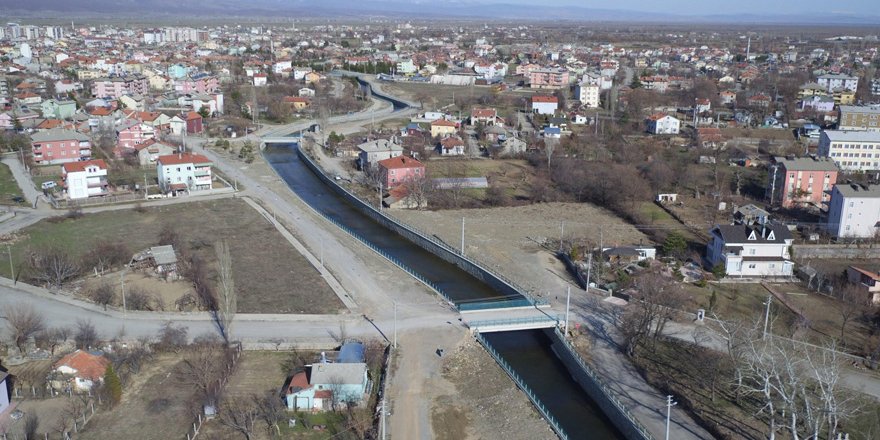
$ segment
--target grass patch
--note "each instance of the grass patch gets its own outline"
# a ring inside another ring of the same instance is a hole
[[[238,293],[238,311],[246,313],[335,313],[344,307],[314,267],[285,240],[273,226],[257,212],[240,199],[219,199],[128,210],[101,212],[61,221],[45,220],[22,230],[11,244],[13,260],[20,271],[28,249],[52,246],[64,249],[78,259],[100,241],[124,242],[132,253],[158,244],[158,235],[166,224],[173,225],[183,242],[187,243],[192,252],[203,257],[213,271],[216,257],[213,247],[218,240],[225,239],[229,242],[233,263],[233,275]],[[10,277],[8,265],[3,265],[0,274]]]
[[[0,163],[0,204],[5,205],[15,205],[19,204],[12,200],[15,197],[22,197],[22,192],[14,178],[10,169],[6,164]]]

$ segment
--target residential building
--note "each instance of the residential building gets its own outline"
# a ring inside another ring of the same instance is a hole
[[[876,96],[880,95],[880,79],[875,79],[871,81],[871,94],[875,96]]]
[[[359,151],[358,158],[358,165],[360,169],[364,170],[368,169],[374,165],[379,161],[400,156],[403,154],[403,147],[398,144],[395,139],[379,139],[362,143],[357,146]]]
[[[84,199],[91,197],[107,195],[109,186],[107,178],[108,172],[107,164],[102,160],[92,160],[66,163],[62,165],[62,174],[63,186],[69,199],[73,200]]]
[[[289,105],[292,110],[296,111],[300,111],[309,107],[311,101],[308,97],[290,96],[284,97],[284,102]]]
[[[772,205],[790,208],[802,205],[812,205],[819,206],[831,199],[827,193],[836,182],[839,170],[836,163],[828,158],[820,157],[787,158],[774,157],[774,164],[770,166],[770,175],[767,195]]]
[[[530,88],[537,89],[560,89],[569,86],[569,71],[563,68],[543,68],[531,70],[528,74],[530,84]]]
[[[589,108],[598,108],[600,105],[600,86],[597,84],[590,84],[583,82],[579,84],[575,93],[578,99],[583,106]]]
[[[858,131],[826,130],[821,133],[817,153],[821,156],[828,157],[835,161],[840,169],[850,171],[869,171],[880,170],[880,132],[872,131]]]
[[[497,111],[493,108],[473,108],[470,118],[470,124],[472,125],[483,124],[488,126],[492,126],[496,124],[498,118]]]
[[[52,129],[45,131],[36,133],[31,136],[31,144],[34,161],[39,165],[48,164],[59,164],[91,159],[91,145],[89,137],[76,131],[63,129]]]
[[[178,150],[177,147],[160,142],[155,139],[146,140],[142,143],[135,145],[134,149],[135,149],[140,165],[145,166],[155,163],[160,156],[175,154]]]
[[[115,151],[116,157],[121,157],[128,153],[133,153],[135,146],[155,137],[155,130],[153,127],[136,120],[126,119],[118,126],[116,131],[117,137],[117,143]]]
[[[880,131],[880,106],[856,106],[842,105],[839,107],[838,130],[853,130],[876,131]]]
[[[443,137],[453,135],[457,130],[458,126],[455,122],[444,119],[439,119],[431,122],[431,137]]]
[[[426,174],[425,166],[416,159],[400,155],[392,158],[378,161],[377,164],[379,176],[385,188],[391,188],[402,184],[408,181],[424,178]]]
[[[840,89],[853,91],[857,90],[859,78],[858,77],[841,74],[825,74],[827,75],[822,75],[817,78],[817,83],[824,88],[829,94]]]
[[[322,362],[306,366],[305,370],[294,375],[285,388],[285,399],[288,410],[319,411],[326,411],[340,404],[351,403],[355,405],[361,405],[365,400],[365,396],[370,388],[369,383],[368,370],[364,362],[353,363],[344,362],[328,363]]]
[[[400,74],[407,75],[411,75],[417,72],[418,68],[414,62],[411,58],[406,58],[408,59],[399,60],[396,65],[395,73]]]
[[[53,365],[53,372],[62,376],[71,386],[74,391],[85,392],[91,390],[93,386],[102,382],[107,368],[110,364],[110,360],[102,355],[98,354],[93,354],[79,349],[63,357]]]
[[[441,156],[463,156],[465,152],[465,144],[463,140],[457,136],[451,137],[442,138],[438,146],[438,150]]]
[[[833,93],[833,99],[836,105],[851,105],[855,103],[856,98],[855,91],[847,90],[838,90]]]
[[[846,271],[847,278],[850,283],[855,285],[864,292],[865,297],[869,299],[870,304],[875,305],[880,304],[880,276],[880,272],[873,270],[874,271],[855,266],[849,266]]]
[[[708,149],[716,149],[726,147],[726,139],[720,129],[715,127],[700,127],[696,129],[696,140],[697,146]]]
[[[558,108],[558,98],[555,96],[548,96],[536,95],[531,98],[532,110],[535,113],[545,115],[554,115]]]
[[[94,81],[92,85],[92,96],[102,98],[110,98],[117,99],[124,95],[146,95],[149,91],[149,83],[144,75],[129,75],[123,77],[101,78]]]
[[[44,118],[65,119],[71,118],[76,112],[76,102],[71,100],[60,101],[52,99],[41,102],[41,112]]]
[[[262,87],[267,85],[268,76],[266,74],[262,73],[258,73],[253,75],[253,85],[256,87]]]
[[[190,94],[194,93],[209,94],[217,92],[220,87],[220,83],[217,77],[206,73],[199,73],[196,74],[173,80],[173,88],[176,92],[184,94]]]
[[[832,96],[824,95],[811,95],[800,100],[798,106],[799,110],[803,111],[809,108],[814,110],[817,112],[825,113],[833,111],[836,102]]]
[[[680,129],[680,121],[676,118],[664,113],[659,113],[649,116],[645,121],[647,132],[654,134],[678,134]]]
[[[711,268],[723,264],[727,276],[748,277],[766,277],[789,276],[793,274],[794,264],[791,260],[789,249],[793,241],[792,235],[785,225],[764,223],[748,225],[741,224],[733,225],[717,225],[710,230],[711,239],[707,246],[706,261]]]
[[[193,192],[212,189],[212,180],[211,161],[203,155],[188,153],[179,153],[157,157],[157,165],[159,188],[165,193],[171,193],[178,194],[184,192]]]
[[[880,190],[880,186],[869,186],[857,184],[836,184],[831,191],[827,221],[827,229],[830,234],[835,237],[870,238],[876,237],[880,227]]]
[[[10,384],[10,376],[6,371],[0,370],[0,414],[3,414],[10,405],[10,396],[9,392],[12,388]]]

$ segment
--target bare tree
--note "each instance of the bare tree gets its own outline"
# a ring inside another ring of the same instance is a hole
[[[220,391],[219,382],[224,368],[223,353],[216,344],[205,344],[193,345],[186,357],[179,365],[175,372],[177,380],[183,385],[192,387],[196,392],[199,399],[203,402],[216,403]]]
[[[25,440],[38,440],[37,430],[39,426],[39,419],[37,415],[31,412],[26,415],[24,422],[24,428],[23,428]]]
[[[164,351],[179,352],[187,344],[188,338],[188,327],[176,325],[171,321],[167,321],[159,331],[157,337],[158,341],[155,345],[158,350]]]
[[[102,305],[105,311],[107,310],[107,306],[114,302],[116,295],[115,289],[107,282],[103,282],[92,290],[90,293],[90,298],[97,304]]]
[[[129,262],[132,255],[124,242],[115,242],[103,241],[95,244],[93,248],[83,256],[84,263],[87,267],[91,267],[101,275],[113,266],[125,264]]]
[[[426,176],[423,175],[405,180],[402,186],[406,193],[405,199],[404,199],[406,207],[412,209],[421,209],[426,206],[429,196],[433,190],[432,181]]]
[[[217,243],[215,248],[218,261],[218,276],[219,274],[218,299],[219,303],[215,316],[221,335],[227,344],[231,341],[232,324],[237,308],[237,295],[235,288],[232,270],[232,259],[230,250],[227,242],[223,240]]]
[[[262,396],[254,394],[252,398],[257,407],[260,418],[265,422],[267,431],[270,436],[281,436],[279,422],[285,417],[285,409],[279,396],[274,391],[269,391]]]
[[[55,328],[50,328],[38,333],[36,337],[39,345],[49,349],[51,354],[53,356],[58,345],[65,343],[69,336],[70,330],[66,327],[57,327]]]
[[[34,336],[45,328],[45,321],[43,315],[36,311],[31,304],[17,303],[6,307],[5,312],[5,318],[15,345],[23,352],[27,341],[30,337]]]
[[[849,284],[847,286],[837,289],[839,293],[839,302],[838,306],[841,319],[840,342],[845,340],[847,324],[852,320],[864,314],[865,310],[870,306],[867,293],[857,285]]]
[[[246,440],[250,440],[254,434],[256,422],[260,419],[260,409],[252,400],[241,398],[233,398],[227,400],[220,409],[219,414],[219,419],[220,423],[242,434]]]
[[[666,324],[674,315],[686,298],[680,288],[671,278],[659,273],[651,272],[638,277],[635,281],[634,291],[627,309],[624,313],[619,324],[626,342],[625,347],[626,353],[630,356],[634,355],[636,348],[649,339],[654,341],[661,336]]]
[[[98,334],[94,324],[90,320],[78,319],[75,328],[74,338],[77,348],[84,349],[88,349],[97,345],[98,341]]]
[[[56,247],[49,247],[44,249],[34,250],[29,253],[27,257],[27,267],[29,272],[34,280],[56,288],[60,287],[65,282],[79,274],[80,270],[78,262],[65,251]]]
[[[328,387],[331,394],[331,410],[335,412],[339,410],[340,404],[344,403],[347,398],[344,392],[344,380],[339,375],[333,375],[328,380]]]

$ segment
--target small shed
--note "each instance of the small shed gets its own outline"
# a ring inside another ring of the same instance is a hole
[[[167,279],[171,278],[176,279],[177,277],[177,259],[175,251],[172,245],[159,246],[151,247],[149,251],[152,257],[156,271]]]

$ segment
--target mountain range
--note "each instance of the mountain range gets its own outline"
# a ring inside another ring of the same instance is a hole
[[[790,14],[766,14],[752,13],[728,15],[690,15],[686,13],[659,13],[639,11],[592,8],[577,6],[530,5],[519,3],[503,3],[446,0],[425,1],[375,0],[243,0],[0,0],[0,16],[15,17],[37,17],[46,19],[78,17],[139,17],[144,19],[165,17],[186,18],[232,18],[239,17],[262,18],[330,18],[351,19],[381,16],[398,18],[508,20],[550,20],[671,23],[730,23],[737,24],[760,23],[846,25],[865,25],[880,24],[880,15],[801,11]]]

